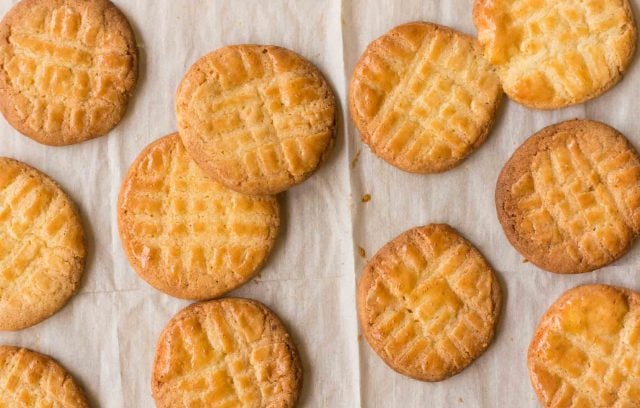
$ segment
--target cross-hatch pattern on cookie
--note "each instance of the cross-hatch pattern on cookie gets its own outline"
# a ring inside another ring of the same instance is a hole
[[[529,164],[529,170],[519,178],[511,188],[511,198],[522,216],[514,226],[517,233],[545,253],[561,254],[576,265],[587,264],[593,267],[604,265],[619,256],[640,229],[640,163],[636,155],[622,137],[617,139],[601,138],[599,134],[559,132],[553,135],[548,148],[537,153]]]
[[[249,279],[265,259],[274,243],[279,223],[277,199],[267,196],[248,196],[231,190],[211,179],[189,158],[179,137],[175,134],[159,140],[147,148],[133,165],[123,185],[121,196],[120,227],[125,249],[139,273],[157,288],[180,297],[207,298],[226,292]]]
[[[464,158],[486,137],[502,93],[498,77],[481,55],[480,47],[473,38],[447,28],[424,23],[412,23],[395,28],[370,45],[354,71],[350,93],[352,114],[365,142],[371,146],[375,153],[396,166],[409,171],[440,171],[450,167]]]
[[[201,305],[201,310],[183,317],[178,316],[161,337],[154,373],[154,381],[158,387],[154,395],[160,407],[208,407],[213,406],[256,407],[292,407],[297,391],[299,373],[283,328],[258,306],[245,301],[224,301]]]
[[[62,139],[51,143],[64,144],[81,141],[104,133],[112,128],[122,117],[134,81],[134,57],[119,27],[113,26],[114,22],[106,18],[105,14],[92,9],[92,2],[87,2],[82,5],[52,7],[44,5],[38,5],[28,10],[21,10],[11,22],[8,38],[0,49],[0,62],[4,75],[4,95],[12,100],[12,110],[19,121],[32,132],[58,135]]]
[[[6,407],[65,408],[86,408],[88,405],[85,398],[71,377],[58,365],[44,356],[24,349],[2,346],[0,350],[0,406]]]
[[[572,290],[559,301],[543,319],[530,348],[529,366],[534,386],[545,407],[634,407],[640,399],[640,294],[621,291],[615,288],[598,285],[581,287]]]
[[[498,297],[495,292],[496,282],[492,271],[478,252],[449,229],[437,226],[431,229],[420,229],[412,230],[395,240],[374,257],[365,273],[370,275],[370,288],[360,296],[365,296],[364,313],[369,338],[373,340],[372,346],[392,367],[402,367],[407,374],[429,380],[438,380],[454,374],[464,368],[486,348],[491,339],[497,319],[497,306],[493,301]]]
[[[1,406],[22,407],[81,408],[86,408],[88,405],[85,398],[69,375],[59,366],[44,356],[24,349],[2,346],[0,350],[0,402]]]
[[[311,64],[292,52],[274,47],[246,46],[233,46],[216,51],[199,60],[186,76],[178,93],[177,110],[181,136],[194,159],[211,171],[222,182],[233,188],[239,188],[261,182],[273,184],[274,194],[286,186],[300,181],[316,169],[332,140],[335,124],[335,104],[333,95],[322,76]]]
[[[603,92],[617,81],[630,62],[635,45],[636,31],[628,0],[477,0],[474,15],[479,40],[484,46],[486,58],[498,67],[506,93],[526,105],[542,108],[553,108],[582,102]]]
[[[5,317],[12,317],[12,324],[31,325],[57,310],[75,290],[81,275],[85,251],[80,220],[69,200],[56,185],[32,168],[10,159],[0,158],[0,314],[4,325]],[[3,327],[14,330],[19,327]]]

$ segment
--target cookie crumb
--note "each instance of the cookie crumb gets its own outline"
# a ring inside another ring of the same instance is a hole
[[[366,252],[364,248],[360,246],[358,246],[358,253],[362,258],[366,258]]]
[[[362,151],[361,147],[356,153],[354,157],[351,162],[351,169],[353,169],[355,168],[357,164]]]
[[[372,198],[370,194],[366,194],[362,196],[362,202],[366,202],[365,203],[370,201],[371,199]]]
[[[528,263],[530,262],[526,259],[523,259],[522,261],[523,265],[524,263]]]
[[[464,403],[463,397],[462,399],[461,397],[458,399],[459,403]]]

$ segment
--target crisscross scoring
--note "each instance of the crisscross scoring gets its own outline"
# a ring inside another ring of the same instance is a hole
[[[553,108],[582,102],[603,92],[615,83],[629,64],[635,45],[636,30],[628,0],[476,0],[474,16],[480,42],[484,45],[486,58],[498,68],[506,93],[521,103],[540,108]]]
[[[121,190],[119,221],[124,248],[135,269],[153,286],[168,293],[187,298],[211,298],[232,289],[245,282],[255,274],[274,244],[279,224],[278,205],[274,196],[248,196],[231,190],[211,179],[189,158],[178,135],[174,134],[161,139],[146,148],[132,166]]]
[[[603,266],[618,258],[626,249],[640,230],[640,162],[636,153],[621,135],[606,126],[589,122],[574,121],[563,124],[556,130],[542,131],[546,134],[526,143],[538,143],[539,150],[524,158],[517,152],[505,167],[505,173],[518,166],[525,169],[513,177],[504,201],[505,205],[497,204],[508,209],[507,224],[511,225],[515,233],[515,244],[526,253],[527,258],[542,267],[557,272],[581,272]],[[580,129],[580,123],[589,123],[589,129]],[[551,259],[562,259],[561,263]]]
[[[0,91],[8,101],[2,104],[5,115],[18,129],[39,141],[50,144],[70,144],[103,134],[115,126],[122,116],[136,79],[137,62],[132,35],[128,24],[111,3],[101,0],[84,1],[68,0],[61,2],[30,1],[17,5],[4,22],[0,51]]]
[[[88,407],[86,399],[69,374],[65,370],[45,356],[28,350],[5,346],[0,346],[0,405],[8,407],[18,407],[83,408]]]
[[[602,285],[588,285],[571,290],[553,305],[541,321],[529,350],[529,366],[533,384],[545,407],[635,407],[640,399],[640,294]]]
[[[256,302],[238,299],[225,299],[197,305],[182,312],[172,320],[160,338],[154,369],[154,395],[160,407],[200,407],[221,406],[258,407],[292,407],[296,400],[301,378],[298,358],[287,333],[274,315]]]
[[[458,163],[486,138],[502,93],[498,77],[481,55],[480,47],[473,38],[447,28],[425,23],[411,23],[393,29],[371,44],[364,53],[353,73],[350,94],[352,116],[362,135],[364,141],[370,145],[375,153],[392,164],[408,171],[431,172],[444,170]]]
[[[4,330],[13,330],[34,324],[51,314],[63,305],[75,290],[82,274],[85,252],[82,227],[78,215],[66,195],[50,180],[32,168],[11,159],[0,158],[0,313]]]
[[[317,69],[295,53],[281,48],[245,45],[222,48],[204,57],[193,66],[183,81],[178,92],[177,108],[180,133],[188,150],[196,161],[215,178],[230,187],[243,192],[258,194],[277,193],[306,178],[319,164],[333,139],[335,127],[335,103],[333,94]]]
[[[406,232],[391,242],[373,257],[361,277],[358,299],[360,316],[368,341],[387,363],[401,372],[423,380],[441,380],[461,370],[486,349],[493,335],[500,306],[500,290],[492,270],[477,250],[448,227],[440,225],[433,225]]]

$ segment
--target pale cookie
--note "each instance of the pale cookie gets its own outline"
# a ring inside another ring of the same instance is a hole
[[[10,408],[44,407],[51,408],[88,408],[89,404],[81,388],[75,382],[71,375],[51,358],[47,356],[27,349],[10,346],[0,346],[0,406]]]
[[[188,155],[178,135],[174,134],[160,139],[145,148],[131,166],[121,188],[118,208],[118,223],[124,251],[136,272],[153,287],[172,296],[189,299],[204,299],[216,297],[245,283],[257,273],[274,245],[279,226],[279,206],[276,198],[271,196],[251,196],[238,193],[209,178]]]
[[[152,375],[152,393],[158,408],[259,407],[289,408],[295,406],[302,382],[302,370],[297,350],[285,328],[277,316],[261,303],[247,299],[225,298],[192,305],[184,309],[171,319],[158,340]]]
[[[636,152],[622,134],[602,123],[584,120],[573,120],[547,127],[529,138],[516,151],[504,167],[498,179],[495,196],[498,217],[510,242],[527,260],[548,271],[559,273],[583,273],[602,267],[621,257],[628,249],[640,231],[640,161]]]
[[[494,272],[477,249],[448,225],[433,224],[405,231],[383,247],[368,263],[359,280],[357,295],[358,312],[363,334],[370,345],[386,364],[400,373],[422,381],[440,381],[459,373],[486,350],[493,337],[501,308],[502,292]]]
[[[132,30],[124,15],[108,0],[22,0],[9,11],[0,24],[0,110],[10,124],[20,132],[41,143],[49,145],[67,145],[81,142],[105,134],[119,123],[123,116],[137,79],[138,67],[137,48]]]
[[[640,403],[640,294],[631,290],[604,285],[586,285],[569,290],[549,308],[538,325],[528,351],[528,364],[532,384],[542,405],[549,408],[580,407],[637,407]]]
[[[84,231],[75,206],[54,181],[28,165],[8,158],[0,158],[0,330],[17,330],[31,326],[49,317],[63,307],[77,290],[84,271],[85,257]]]
[[[484,142],[492,126],[502,95],[499,79],[494,70],[482,56],[480,46],[474,38],[449,28],[430,23],[415,22],[395,27],[369,45],[355,67],[350,83],[349,104],[351,114],[364,142],[368,144],[375,154],[389,163],[405,171],[420,173],[432,173],[445,171],[457,165]]]
[[[473,16],[478,32],[478,38],[484,49],[484,54],[488,61],[496,66],[506,93],[514,100],[529,107],[541,109],[554,109],[584,102],[605,92],[619,81],[630,64],[636,45],[636,28],[631,8],[627,0],[475,0]]]
[[[190,69],[180,84],[177,95],[176,108],[179,132],[186,147],[193,159],[214,179],[237,191],[249,194],[273,194],[281,192],[307,179],[327,156],[333,143],[336,124],[335,98],[329,86],[317,68],[296,53],[280,47],[253,45],[238,45],[221,48],[199,59]]]

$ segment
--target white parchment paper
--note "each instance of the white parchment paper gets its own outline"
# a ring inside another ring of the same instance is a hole
[[[540,314],[565,290],[582,283],[605,282],[640,289],[637,277],[640,252],[638,245],[620,261],[597,272],[578,276],[554,276],[522,262],[521,256],[508,244],[495,215],[493,196],[497,174],[510,155],[523,140],[538,129],[564,119],[583,117],[604,121],[624,132],[637,147],[640,143],[637,113],[640,70],[635,62],[622,83],[603,96],[584,105],[551,112],[532,111],[508,101],[504,104],[495,128],[486,144],[456,169],[440,175],[426,176],[405,174],[376,158],[361,142],[346,113],[346,89],[353,66],[368,43],[397,24],[417,20],[438,22],[472,34],[471,0],[114,0],[133,24],[141,51],[141,68],[137,91],[121,124],[107,136],[75,146],[56,148],[42,146],[21,135],[0,119],[0,154],[29,163],[56,179],[80,206],[88,236],[90,257],[81,290],[62,311],[37,326],[15,333],[0,333],[0,343],[24,346],[51,355],[63,364],[87,390],[94,407],[154,407],[150,394],[150,372],[157,336],[171,316],[188,304],[153,290],[133,273],[122,251],[116,224],[116,201],[122,177],[141,149],[152,141],[175,130],[174,94],[181,77],[198,57],[221,46],[236,43],[276,44],[295,50],[314,62],[327,76],[341,104],[339,138],[330,160],[309,180],[280,196],[285,221],[276,249],[259,277],[231,294],[262,300],[285,321],[301,351],[305,373],[301,407],[536,407],[537,403],[529,382],[525,359],[527,346]],[[448,222],[475,243],[500,274],[506,297],[501,323],[494,343],[483,356],[458,376],[434,385],[408,379],[387,368],[360,337],[355,308],[355,282],[366,260],[356,250],[360,245],[370,257],[380,246],[408,228],[432,222]],[[16,1],[0,0],[0,13],[4,14]],[[360,197],[371,193],[371,202],[363,203]],[[638,0],[633,0],[635,12],[639,15]]]

